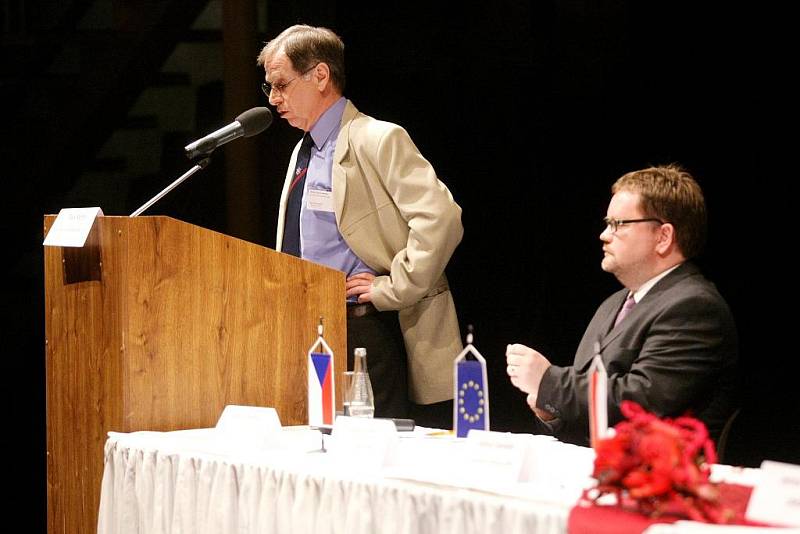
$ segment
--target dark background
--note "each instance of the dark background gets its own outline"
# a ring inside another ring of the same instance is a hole
[[[792,119],[795,95],[785,85],[797,61],[788,59],[785,16],[762,4],[713,5],[690,2],[498,2],[470,7],[462,4],[307,2],[260,4],[265,22],[247,53],[255,57],[264,41],[295,22],[332,27],[346,42],[348,97],[365,113],[403,125],[462,207],[465,235],[447,270],[462,326],[475,325],[477,346],[489,362],[493,429],[525,432],[533,422],[522,395],[510,386],[504,374],[504,345],[518,341],[538,348],[556,364],[569,364],[585,327],[598,304],[619,285],[613,277],[601,271],[599,236],[612,182],[626,171],[677,161],[691,171],[705,191],[710,223],[708,247],[698,262],[730,304],[739,328],[743,374],[742,411],[733,428],[726,463],[756,466],[765,458],[800,463],[800,412],[796,396],[793,289],[796,271],[790,230],[795,228],[792,194],[795,168],[789,161],[797,142]],[[223,114],[224,83],[208,84],[200,93],[195,128],[148,149],[163,153],[161,170],[148,178],[131,179],[123,198],[116,194],[120,172],[95,194],[75,197],[78,175],[99,163],[93,158],[103,134],[127,119],[124,110],[153,75],[143,66],[110,62],[110,72],[141,68],[140,75],[117,88],[104,90],[100,79],[81,101],[68,100],[69,81],[49,74],[61,36],[35,31],[47,24],[23,8],[28,51],[21,57],[13,29],[17,10],[4,10],[3,149],[3,234],[7,247],[6,302],[3,313],[8,424],[14,438],[12,476],[19,479],[18,502],[37,503],[44,526],[45,464],[44,329],[41,216],[64,207],[101,205],[108,216],[129,213],[188,168],[181,146],[234,119]],[[167,215],[229,233],[224,212],[238,201],[224,198],[224,157],[230,145],[216,152],[211,166],[146,213]],[[289,152],[301,134],[277,119],[270,129],[250,141],[260,147],[260,181],[251,194],[258,199],[264,223],[255,241],[273,247],[277,203]],[[56,122],[67,106],[86,120],[74,132]],[[188,29],[170,22],[156,28],[153,35],[168,42]],[[88,3],[75,2],[75,20]],[[48,88],[31,97],[33,86]],[[5,2],[14,9],[25,3]]]

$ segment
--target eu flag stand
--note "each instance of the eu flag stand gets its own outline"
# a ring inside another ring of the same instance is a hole
[[[457,437],[466,437],[470,429],[490,431],[490,423],[489,396],[486,361],[473,344],[473,329],[469,324],[465,347],[454,360],[454,397],[453,428]]]

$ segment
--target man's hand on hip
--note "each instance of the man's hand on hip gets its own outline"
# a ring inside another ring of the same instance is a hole
[[[358,302],[360,303],[371,302],[372,283],[375,277],[374,273],[362,272],[349,277],[346,280],[346,297],[358,296]]]

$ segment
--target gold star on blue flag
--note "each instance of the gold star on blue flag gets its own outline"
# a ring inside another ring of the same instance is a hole
[[[470,332],[467,337],[467,345],[454,361],[454,404],[453,427],[458,437],[466,437],[470,429],[490,431],[488,383],[485,359],[472,344],[472,334],[470,326]]]

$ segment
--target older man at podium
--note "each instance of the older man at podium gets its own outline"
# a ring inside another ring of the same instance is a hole
[[[325,28],[297,25],[287,29],[265,45],[257,60],[265,69],[264,92],[281,117],[305,133],[291,157],[281,198],[276,244],[278,250],[343,271],[346,275],[348,361],[352,361],[354,347],[366,347],[369,370],[375,392],[376,416],[404,417],[415,416],[421,425],[447,426],[451,416],[452,380],[452,358],[462,349],[455,308],[444,270],[462,236],[461,209],[402,127],[364,115],[345,96],[344,44],[334,32]]]

